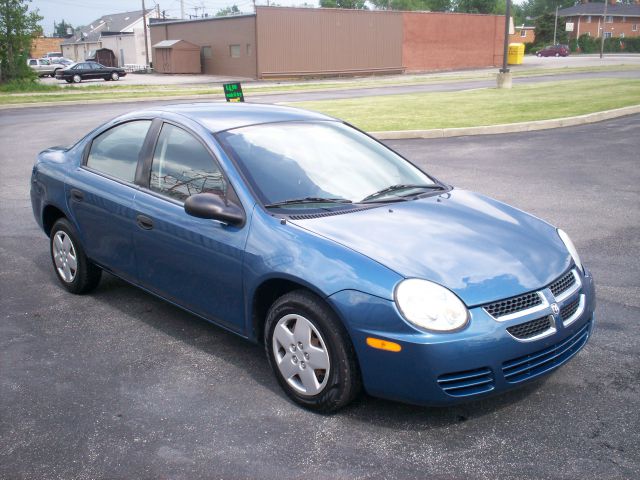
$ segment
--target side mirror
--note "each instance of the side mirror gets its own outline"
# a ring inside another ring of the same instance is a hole
[[[189,196],[185,201],[184,208],[186,213],[192,216],[200,218],[217,220],[227,224],[238,226],[242,225],[245,219],[243,210],[238,206],[231,202],[226,202],[223,198],[216,194],[212,193],[200,193]]]

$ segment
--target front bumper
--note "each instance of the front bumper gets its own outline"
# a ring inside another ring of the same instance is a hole
[[[344,320],[357,353],[365,388],[373,396],[421,405],[442,406],[468,401],[509,390],[551,372],[565,363],[584,347],[593,332],[595,301],[595,290],[591,274],[580,275],[581,288],[568,297],[557,302],[548,288],[541,291],[549,300],[549,311],[531,313],[512,320],[497,321],[481,307],[470,308],[471,320],[463,331],[451,333],[431,333],[419,331],[403,320],[393,302],[356,291],[341,291],[328,298]],[[540,318],[541,314],[553,316],[554,330],[533,339],[520,340],[511,335],[506,329]],[[560,308],[582,297],[582,306],[570,323],[564,322],[560,314],[551,312],[551,305],[556,302]],[[366,342],[367,337],[373,337],[401,344],[401,352],[390,352],[369,347]]]

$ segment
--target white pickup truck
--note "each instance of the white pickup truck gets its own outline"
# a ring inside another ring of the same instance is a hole
[[[27,64],[41,77],[49,75],[52,77],[55,77],[56,72],[61,69],[65,69],[65,65],[55,62],[55,59],[50,59],[43,58],[39,59],[28,59]]]

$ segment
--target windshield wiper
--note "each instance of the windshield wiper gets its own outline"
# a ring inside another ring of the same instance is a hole
[[[352,201],[347,199],[335,198],[309,197],[303,197],[305,198],[294,199],[290,199],[272,203],[267,205],[266,203],[265,208],[271,208],[289,205],[296,204],[323,203],[336,203],[343,204],[352,203]]]
[[[404,190],[424,189],[427,190],[442,190],[445,188],[441,185],[437,184],[396,184],[398,185],[393,185],[380,190],[369,195],[360,201],[359,203],[365,203],[373,201],[378,198],[387,194]],[[396,196],[396,198],[390,200],[392,201],[396,201],[404,198],[400,196]]]

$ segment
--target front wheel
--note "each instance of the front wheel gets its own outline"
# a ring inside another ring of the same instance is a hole
[[[80,83],[82,81],[82,77],[80,75],[76,74],[72,77],[72,79],[74,83]]]
[[[70,84],[71,82],[72,84],[72,79],[66,78],[65,81]]]
[[[336,411],[351,402],[361,390],[360,374],[353,346],[343,325],[326,303],[314,294],[304,290],[297,290],[284,295],[274,303],[268,312],[265,327],[265,347],[269,362],[279,383],[288,396],[303,407],[326,413]]]
[[[66,219],[61,218],[53,225],[50,235],[50,252],[55,273],[62,285],[71,293],[80,294],[86,293],[92,290],[99,284],[102,270],[88,260],[80,243],[75,229]]]

